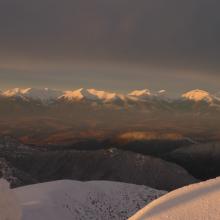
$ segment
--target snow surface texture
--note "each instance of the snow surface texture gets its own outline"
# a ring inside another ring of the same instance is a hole
[[[153,200],[164,194],[166,192],[155,190],[145,186],[139,186],[130,184],[104,181],[97,181],[85,182],[67,180],[57,181],[21,187],[14,190],[21,201],[23,209],[23,216],[22,220],[79,220],[79,219],[86,220],[98,220],[96,219],[105,220],[112,220],[116,219],[119,220],[126,219],[131,216],[137,211]]]
[[[9,189],[9,183],[6,181],[2,179],[0,179],[0,220],[21,220],[21,208],[15,194],[12,190]]]
[[[129,220],[188,220],[220,220],[220,178],[215,179],[184,187],[180,189],[173,191],[162,197],[154,201],[141,210],[136,214]]]

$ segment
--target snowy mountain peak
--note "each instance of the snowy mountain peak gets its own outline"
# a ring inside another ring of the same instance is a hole
[[[108,101],[113,100],[117,98],[117,94],[115,93],[108,92],[104,91],[100,91],[95,89],[87,89],[82,88],[72,91],[67,91],[59,98],[63,98],[69,100],[77,100],[79,101],[84,99],[96,101],[100,100],[103,101]]]
[[[213,96],[208,92],[203,90],[197,89],[196,90],[192,90],[188,92],[183,94],[182,97],[183,98],[187,100],[191,100],[196,102],[201,101],[205,101],[211,103],[213,100]]]
[[[58,98],[63,98],[68,100],[71,101],[75,101],[73,100],[79,101],[84,99],[97,100],[97,97],[91,93],[90,93],[88,89],[81,88],[76,90],[70,91],[65,91],[63,95],[60,97]]]
[[[128,94],[130,96],[142,97],[145,96],[150,96],[151,94],[150,90],[146,89],[142,89],[144,90],[135,90]]]
[[[146,89],[142,90],[135,90],[127,95],[130,97],[133,97],[140,101],[143,101],[151,99],[160,100],[164,100],[164,99],[168,101],[169,100],[167,96],[166,98],[166,90],[160,90],[154,93],[150,92],[150,90]]]
[[[156,93],[159,95],[165,95],[166,94],[166,90],[160,90]]]
[[[116,98],[117,96],[117,94],[115,93],[108,92],[104,91],[100,91],[93,89],[89,89],[88,91],[92,94],[99,98],[101,100],[107,100],[105,101],[110,100],[112,100]]]

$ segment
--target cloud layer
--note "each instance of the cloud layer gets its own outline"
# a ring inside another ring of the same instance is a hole
[[[139,66],[147,66],[152,68],[171,69],[179,70],[188,69],[195,71],[201,71],[211,75],[217,76],[220,69],[220,65],[219,61],[220,55],[220,12],[219,14],[220,2],[217,0],[186,0],[182,1],[170,0],[93,0],[22,0],[18,1],[10,0],[1,0],[0,5],[0,60],[1,58],[0,67],[10,67],[10,65],[17,68],[24,63],[28,64],[32,67],[36,64],[40,63],[43,67],[49,63],[63,64],[68,63],[69,67],[74,64],[91,62],[98,65],[103,62],[122,64],[126,65],[127,63]]]

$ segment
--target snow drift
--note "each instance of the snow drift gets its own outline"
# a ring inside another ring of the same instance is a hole
[[[174,191],[154,201],[138,212],[134,216],[129,219],[131,220],[163,220],[167,219],[172,220],[220,220],[220,178],[219,178],[191,185]]]
[[[22,220],[58,220],[65,219],[63,220],[94,219],[92,220],[101,219],[111,219],[124,220],[131,216],[138,210],[148,203],[157,198],[165,193],[164,191],[159,191],[145,186],[141,186],[130,184],[106,181],[99,181],[83,182],[67,180],[60,181],[57,181],[21,187],[13,190],[20,199],[23,210],[23,216]]]

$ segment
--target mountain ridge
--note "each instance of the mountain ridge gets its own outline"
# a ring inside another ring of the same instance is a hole
[[[89,89],[83,88],[72,90],[60,90],[45,88],[16,88],[7,90],[1,92],[1,96],[8,97],[16,97],[36,99],[43,100],[49,100],[53,99],[54,100],[63,98],[71,101],[79,101],[85,99],[95,101],[99,100],[100,101],[113,101],[117,99],[125,100],[142,101],[145,99],[159,98],[163,99],[165,96],[170,99],[174,100],[179,99],[190,101],[198,102],[203,101],[211,103],[215,100],[220,100],[220,99],[217,95],[209,93],[209,92],[204,90],[198,89],[191,90],[184,93],[176,98],[170,98],[167,94],[166,90],[160,90],[156,92],[152,92],[148,89],[138,90],[134,90],[126,94],[111,92],[102,90],[98,90],[93,88]]]

